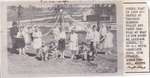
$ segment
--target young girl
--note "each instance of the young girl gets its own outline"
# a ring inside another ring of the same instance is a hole
[[[72,57],[70,58],[74,59],[75,55],[78,55],[78,36],[75,32],[75,30],[73,30],[71,31],[70,40],[70,49],[72,53]]]
[[[105,52],[106,50],[106,54],[111,54],[111,53],[113,46],[113,35],[111,31],[111,27],[108,27],[107,34],[106,32],[106,37],[104,41],[104,46],[103,44],[104,47]]]
[[[16,37],[17,41],[17,44],[16,45],[19,51],[19,55],[25,55],[24,46],[25,48],[25,43],[24,38],[22,33],[23,27],[21,27],[19,28],[19,32],[18,32]]]
[[[66,37],[66,33],[62,28],[62,27],[59,28],[59,34],[58,32],[59,36],[58,34],[59,37],[58,44],[58,49],[61,54],[61,57],[64,58],[64,55],[65,51],[64,53],[65,47],[65,43]]]
[[[100,48],[102,52],[104,49],[104,47],[105,41],[104,41],[106,37],[107,31],[106,24],[102,24],[101,28],[100,29]]]
[[[59,33],[60,35],[59,30],[59,28],[57,27],[56,26],[53,30],[54,39],[55,43],[58,43],[59,39]],[[58,44],[55,45],[58,47]]]
[[[33,27],[35,28],[32,35],[33,37],[33,47],[36,51],[38,57],[39,53],[39,49],[40,49],[42,45],[42,41],[41,36],[42,38],[42,33],[41,32],[37,26]]]
[[[23,31],[24,38],[25,42],[25,47],[26,49],[30,47],[28,46],[30,46],[32,41],[31,36],[30,32],[31,34],[30,27],[28,26],[24,28]]]

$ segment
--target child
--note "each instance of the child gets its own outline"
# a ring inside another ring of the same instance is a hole
[[[39,51],[40,47],[41,49],[42,43],[42,38],[41,40],[42,34],[38,27],[36,26],[34,31],[33,32],[32,37],[33,35],[33,47],[36,51],[38,57]]]
[[[113,46],[113,35],[111,31],[111,27],[108,27],[107,34],[106,32],[106,37],[104,41],[104,45],[103,45],[106,52],[106,54],[111,54],[111,53]]]
[[[106,24],[102,24],[101,28],[100,29],[100,48],[102,52],[104,49],[104,41],[106,37],[107,31]]]
[[[91,35],[91,30],[92,32],[91,26],[92,25],[88,24],[86,30],[86,34],[87,32],[86,38],[87,40],[90,39]]]
[[[66,37],[66,33],[62,28],[62,27],[59,28],[59,32],[58,35],[59,33],[58,38],[59,36],[58,45],[58,49],[61,54],[61,57],[64,58],[64,55],[65,51],[64,53],[65,47],[65,43]]]
[[[57,47],[55,43],[56,42],[51,42],[49,47],[49,51],[52,55],[53,56],[55,57],[53,58],[58,58],[58,54]]]
[[[25,55],[24,46],[25,48],[25,43],[24,38],[22,32],[23,28],[19,28],[19,32],[18,32],[16,37],[17,41],[16,45],[19,51],[19,55],[23,55],[21,54]]]
[[[27,26],[25,28],[24,26],[23,33],[23,34],[25,42],[25,47],[26,49],[30,47],[28,46],[30,46],[32,41],[31,37],[31,33],[30,28],[31,27]]]
[[[82,43],[79,50],[79,55],[83,56],[82,59],[84,60],[88,60],[89,47],[88,46],[86,43],[82,42]]]
[[[12,48],[11,52],[14,52],[12,53],[16,52],[17,48],[16,46],[17,40],[16,41],[17,32],[19,31],[17,26],[18,26],[17,22],[13,22],[12,25],[13,26],[9,29],[10,31],[10,38],[12,45],[11,49]]]
[[[72,55],[71,59],[74,59],[75,55],[78,55],[78,36],[75,32],[75,30],[73,30],[71,31],[70,40],[70,49],[72,53]]]
[[[45,61],[48,60],[49,56],[48,58],[49,54],[48,55],[49,47],[45,42],[42,42],[42,45],[40,49],[39,50],[39,54],[41,58],[41,60]]]
[[[99,43],[100,38],[99,40],[100,36],[100,35],[98,31],[97,30],[96,26],[94,25],[93,24],[92,30],[90,34],[90,52],[91,50],[90,54],[92,57],[93,58],[97,53],[97,49],[96,51],[97,47],[97,46]]]

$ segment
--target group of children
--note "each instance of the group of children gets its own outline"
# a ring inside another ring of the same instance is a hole
[[[18,31],[15,37],[16,43],[15,42],[16,50],[18,50],[19,54],[22,55],[26,55],[25,50],[31,47],[31,46],[37,51],[35,52],[39,52],[40,49],[42,45],[42,38],[41,40],[42,34],[40,30],[39,30],[38,26],[25,26],[22,25],[18,26]]]
[[[38,26],[22,26],[18,27],[19,31],[17,32],[16,39],[17,44],[16,45],[19,52],[19,54],[21,54],[25,55],[25,49],[29,48],[31,45],[36,52],[36,57],[40,57],[39,56],[44,60],[48,60],[49,58],[49,56],[53,56],[56,58],[65,58],[66,49],[70,51],[72,55],[70,57],[72,60],[77,58],[80,57],[84,60],[89,60],[87,61],[93,60],[96,55],[97,55],[98,49],[105,51],[106,54],[110,54],[112,50],[113,46],[113,35],[110,30],[110,27],[106,27],[106,26],[107,25],[103,24],[100,29],[101,30],[97,31],[97,26],[95,25],[92,26],[88,25],[86,31],[86,36],[85,41],[80,44],[79,43],[79,38],[77,31],[74,29],[77,27],[72,27],[70,32],[69,39],[68,41],[67,39],[67,35],[63,27],[57,27],[53,29],[54,41],[50,43],[45,43],[47,42],[42,41],[42,34]],[[66,48],[66,45],[70,46]]]
[[[66,50],[70,50],[68,51],[71,52],[71,56],[69,56],[72,60],[75,59],[82,58],[84,60],[91,61],[89,60],[94,60],[94,59],[98,53],[97,53],[99,48],[100,50],[105,52],[105,54],[111,54],[111,53],[113,46],[113,35],[111,31],[110,30],[111,28],[110,27],[106,27],[106,26],[107,25],[103,24],[100,29],[101,30],[97,31],[97,26],[95,25],[91,26],[87,26],[86,32],[86,36],[85,41],[84,41],[81,43],[79,43],[79,37],[77,32],[76,27],[71,27],[71,31],[69,33],[69,39],[66,38],[67,35],[64,29],[62,28],[64,27],[56,27],[54,30],[53,35],[55,36],[54,38],[55,42],[52,43],[52,46],[51,43],[50,42],[51,47],[53,46],[54,47],[55,45],[55,48],[51,49],[52,48],[49,48],[51,51],[48,52],[52,53],[53,53],[52,56],[55,55],[56,58],[60,58],[60,57],[64,59],[66,54],[65,55],[66,51]],[[47,53],[49,49],[47,47]],[[47,54],[46,57],[48,56]],[[48,46],[44,46],[46,47]],[[67,46],[69,47],[66,47]],[[43,51],[44,53],[44,50]]]

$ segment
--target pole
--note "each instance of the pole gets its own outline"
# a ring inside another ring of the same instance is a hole
[[[22,13],[21,12],[22,6],[20,4],[18,7],[18,13],[17,11],[18,18],[17,16],[18,22],[18,26],[19,28],[21,17]]]

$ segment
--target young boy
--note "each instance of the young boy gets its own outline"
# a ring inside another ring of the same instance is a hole
[[[95,29],[97,29],[96,25],[93,25],[92,30],[90,34],[90,54],[89,54],[91,57],[93,61],[95,59],[93,59],[97,53],[97,46],[99,43],[100,38],[99,40],[100,36],[99,32]]]
[[[49,45],[44,42],[42,42],[42,45],[40,49],[39,50],[39,56],[42,58],[40,59],[44,61],[48,60],[49,56],[48,58],[49,54]]]
[[[56,58],[57,60],[59,53],[58,55],[57,46],[55,42],[51,42],[49,47],[49,51],[52,55],[52,57],[53,55],[55,59]]]
[[[83,42],[82,43],[80,47],[79,54],[80,55],[82,55],[82,60],[87,60],[88,62],[88,57],[89,49],[88,44],[87,44]]]

